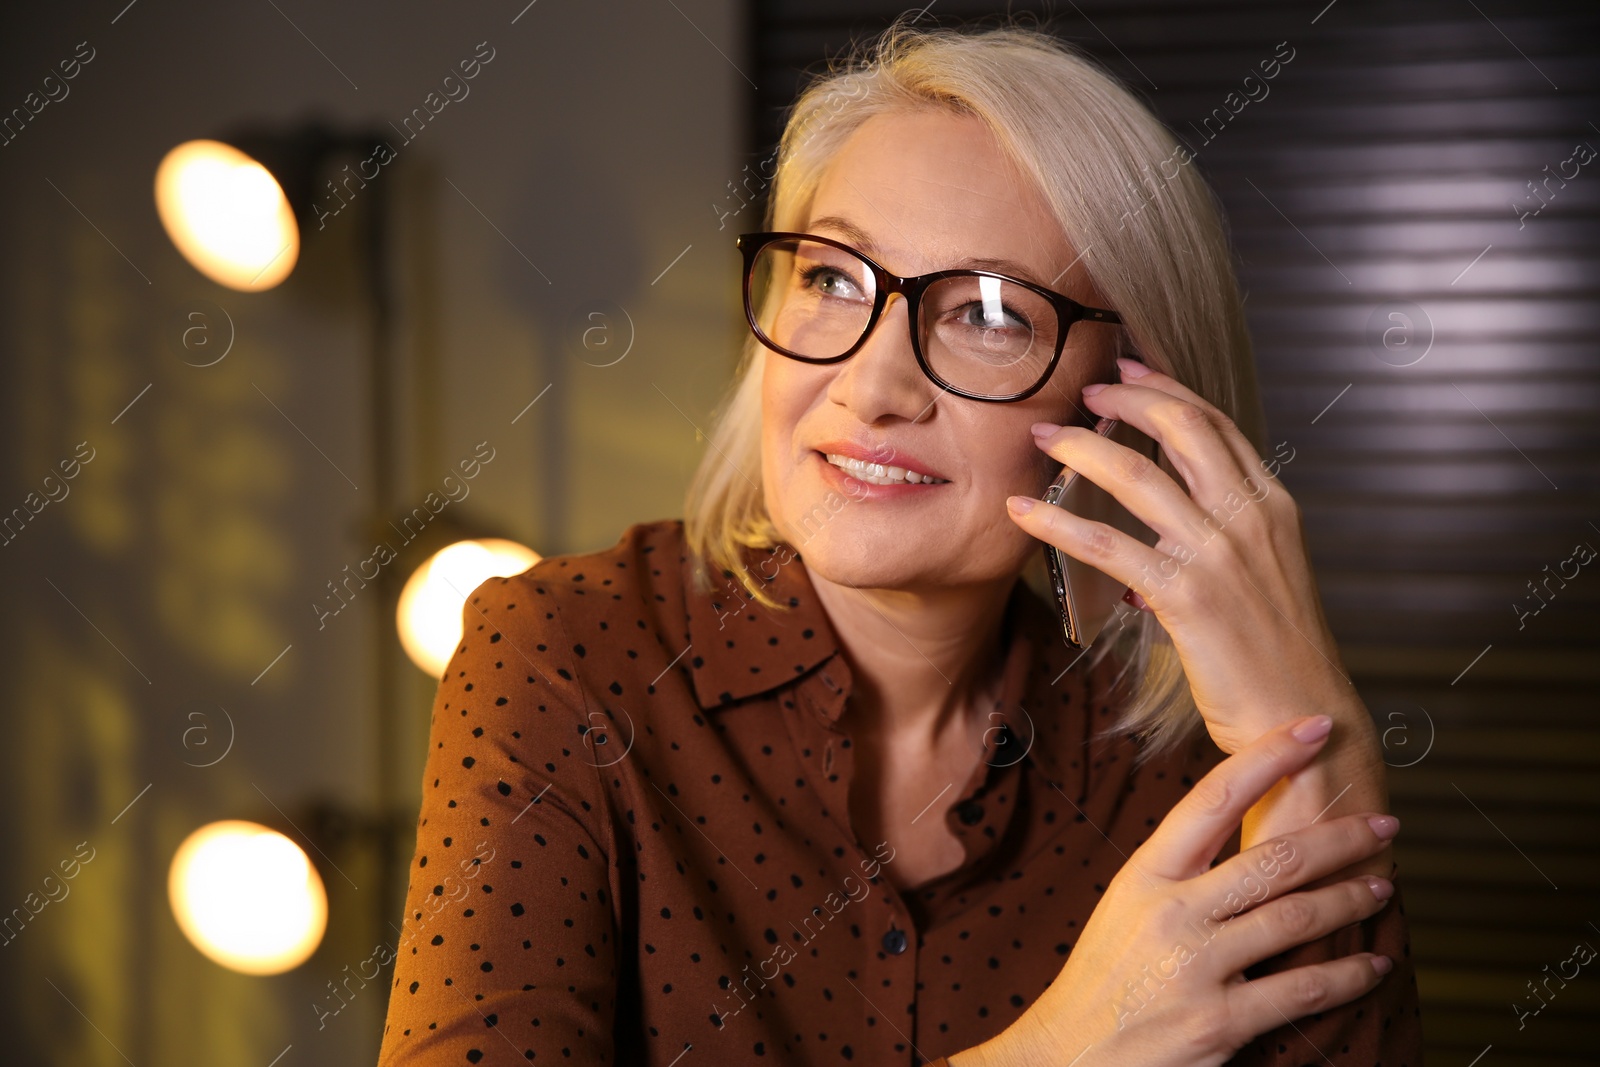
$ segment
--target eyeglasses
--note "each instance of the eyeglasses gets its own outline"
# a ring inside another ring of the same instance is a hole
[[[890,294],[899,293],[906,301],[913,352],[923,373],[942,389],[970,399],[994,402],[1017,402],[1037,393],[1056,367],[1071,325],[1081,320],[1121,324],[1116,312],[1092,308],[1031,282],[984,270],[946,270],[909,278],[894,275],[849,245],[824,237],[791,231],[741,234],[736,243],[744,258],[743,296],[746,317],[756,337],[775,352],[806,363],[827,364],[843,361],[858,351],[879,320]]]

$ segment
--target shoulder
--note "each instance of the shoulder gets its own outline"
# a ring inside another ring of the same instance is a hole
[[[470,592],[463,612],[464,646],[478,639],[512,646],[509,654],[537,666],[534,673],[555,672],[554,683],[575,683],[581,676],[614,678],[630,673],[644,647],[675,643],[686,627],[687,553],[681,519],[665,519],[629,526],[615,544],[599,551],[553,555],[515,576],[488,579]]]
[[[436,748],[474,746],[483,733],[503,727],[519,762],[550,768],[583,749],[590,731],[605,724],[617,697],[626,692],[630,698],[661,670],[659,650],[684,627],[681,554],[682,521],[673,519],[631,525],[614,545],[600,551],[549,556],[518,575],[485,579],[468,594],[462,609],[463,636],[440,682],[435,714]]]
[[[614,545],[596,551],[548,556],[512,578],[491,578],[473,590],[469,603],[481,603],[480,598],[498,602],[516,594],[559,615],[584,617],[617,612],[617,605],[664,604],[683,601],[683,578],[686,553],[682,519],[664,519],[630,525]]]
[[[682,518],[659,518],[653,522],[635,524],[624,530],[615,545],[590,552],[571,552],[544,557],[517,577],[517,581],[545,585],[547,595],[561,596],[564,603],[580,596],[615,602],[643,596],[649,600],[670,599],[670,593],[682,589],[682,565],[686,554]]]

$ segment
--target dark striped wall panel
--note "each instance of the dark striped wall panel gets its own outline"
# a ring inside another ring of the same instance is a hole
[[[1600,149],[1600,4],[1496,1],[1101,2],[1010,9],[1037,12],[1123,77],[1192,147],[1228,209],[1244,283],[1272,441],[1291,441],[1297,456],[1283,476],[1301,503],[1328,610],[1357,683],[1387,737],[1395,809],[1406,825],[1401,846],[1432,1063],[1493,1066],[1595,1063],[1600,1056],[1600,976],[1584,973],[1520,1028],[1512,1005],[1536,1006],[1525,985],[1567,957],[1576,941],[1600,944],[1600,705],[1600,560],[1557,582],[1537,615],[1527,587],[1559,570],[1579,543],[1600,544],[1600,157],[1534,198],[1527,185],[1560,171],[1579,143]],[[754,6],[751,160],[770,152],[802,71],[885,24],[901,8],[868,0],[764,0]],[[1296,50],[1264,99],[1250,104],[1209,143],[1192,127],[1283,40]],[[1388,311],[1413,304],[1412,339],[1428,353],[1412,365],[1378,341]],[[997,6],[939,0],[923,18],[948,23],[995,13]]]

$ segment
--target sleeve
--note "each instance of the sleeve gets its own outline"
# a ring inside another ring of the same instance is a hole
[[[516,578],[492,578],[476,588],[463,607],[464,637],[445,670],[434,700],[417,835],[379,1063],[381,1067],[432,1064],[523,1064],[531,1060],[611,1063],[617,979],[616,837],[601,779],[586,738],[589,710],[557,602],[556,585],[530,572]]]

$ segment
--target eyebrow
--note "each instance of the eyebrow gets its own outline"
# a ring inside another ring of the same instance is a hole
[[[812,220],[810,225],[813,230],[827,228],[836,231],[852,244],[875,256],[879,255],[879,250],[871,236],[858,225],[841,216],[831,215]],[[1007,274],[1038,285],[1049,287],[1028,267],[1010,259],[985,257],[969,257],[954,265],[955,268],[967,268],[988,269]]]

